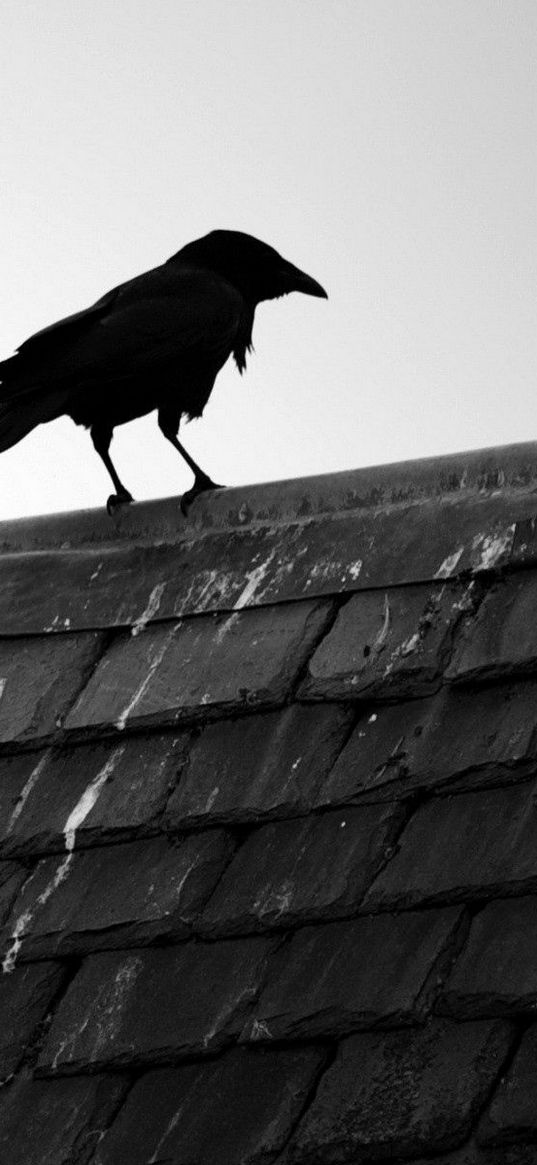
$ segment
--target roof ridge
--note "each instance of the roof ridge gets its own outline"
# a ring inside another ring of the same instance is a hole
[[[8,552],[100,546],[128,542],[157,544],[189,540],[229,529],[308,523],[317,517],[337,517],[361,510],[392,507],[441,498],[514,491],[517,495],[537,492],[537,442],[483,449],[291,479],[233,487],[212,492],[198,500],[186,523],[180,511],[180,496],[141,502],[117,513],[112,520],[101,508],[13,519],[0,522],[0,549]]]

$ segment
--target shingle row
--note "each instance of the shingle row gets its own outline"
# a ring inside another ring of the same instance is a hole
[[[321,1044],[298,1048],[234,1048],[216,1057],[176,1067],[148,1070],[135,1082],[120,1074],[36,1080],[24,1073],[0,1094],[0,1154],[14,1165],[126,1165],[163,1161],[231,1165],[263,1165],[276,1160],[282,1165],[417,1159],[423,1165],[535,1165],[537,1127],[534,1100],[535,1028],[530,1029],[518,1047],[514,1031],[506,1021],[478,1021],[459,1025],[437,1020],[414,1032],[360,1033],[345,1038],[335,1050]],[[514,1051],[514,1061],[500,1078]],[[476,1138],[468,1139],[477,1124]]]
[[[111,951],[87,956],[58,1008],[40,1060],[41,1068],[55,1072],[96,1070],[105,1067],[173,1062],[186,1056],[202,1055],[234,1041],[268,1044],[321,1037],[331,1039],[356,1030],[422,1024],[432,1012],[464,1021],[506,1016],[534,1018],[537,997],[536,898],[522,898],[509,911],[505,902],[493,902],[470,922],[464,911],[455,907],[393,915],[383,914],[303,927],[289,939],[279,934],[205,942],[195,939],[172,947]],[[27,992],[25,975],[33,990],[32,972],[54,964],[20,964],[0,984],[0,1016],[11,1012],[13,992]]]
[[[296,703],[271,711],[249,713],[196,728],[184,728],[125,735],[118,739],[59,745],[0,758],[0,851],[4,856],[63,851],[65,826],[79,803],[86,801],[87,810],[77,826],[76,847],[133,839],[167,829],[174,831],[223,824],[233,826],[301,815],[330,806],[407,797],[423,791],[466,789],[513,783],[533,772],[537,755],[537,681],[488,685],[472,693],[471,701],[459,687],[444,688],[432,697],[393,704],[367,704],[362,711],[343,703],[308,704]],[[88,790],[97,790],[87,805]]]
[[[39,1061],[40,1070],[57,1073],[175,1062],[186,1057],[210,1054],[231,1042],[261,1044],[344,1035],[350,1031],[380,1027],[413,1025],[423,1022],[461,942],[464,918],[458,909],[395,917],[382,916],[303,929],[288,944],[279,936],[229,940],[212,943],[192,942],[168,948],[103,953],[86,958],[58,1008]]]
[[[218,827],[186,834],[162,834],[145,840],[79,850],[67,847],[61,854],[43,858],[29,870],[13,860],[0,862],[1,895],[4,909],[3,951],[16,939],[24,959],[151,942],[157,938],[182,939],[192,932],[215,938],[302,925],[311,921],[465,901],[477,903],[488,899],[537,893],[537,785],[534,779],[503,788],[432,798],[409,813],[404,802],[382,803],[324,811],[251,829],[238,847],[235,833]]]
[[[239,711],[245,707],[279,705],[301,678],[301,699],[392,699],[423,694],[436,689],[443,672],[448,680],[458,682],[536,671],[537,642],[531,632],[537,576],[528,573],[497,584],[484,595],[476,584],[441,583],[362,592],[345,601],[339,610],[331,599],[311,600],[152,624],[139,634],[117,631],[110,644],[106,633],[91,631],[38,636],[0,640],[0,743],[26,744],[54,738],[59,729],[78,734],[99,729],[122,730],[154,722],[169,723],[207,711]]]

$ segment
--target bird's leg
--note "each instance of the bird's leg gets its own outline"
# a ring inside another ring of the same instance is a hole
[[[133,499],[130,493],[123,485],[115,469],[109,453],[109,448],[113,433],[113,428],[105,425],[93,425],[90,431],[95,450],[101,458],[113,482],[116,493],[109,496],[106,505],[108,513],[112,514],[117,507],[121,505],[131,503]]]
[[[161,431],[183,458],[194,473],[195,478],[193,487],[182,496],[180,504],[182,512],[186,516],[189,507],[197,495],[207,490],[223,488],[211,480],[201,469],[188,453],[177,437],[179,422],[177,416],[171,416],[161,409],[158,414],[158,423]]]

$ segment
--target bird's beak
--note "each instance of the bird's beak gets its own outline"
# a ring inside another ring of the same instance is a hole
[[[314,279],[290,263],[286,263],[284,273],[286,283],[288,292],[296,291],[319,298],[329,298],[323,287]]]

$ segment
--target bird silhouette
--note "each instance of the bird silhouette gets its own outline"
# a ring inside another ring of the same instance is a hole
[[[260,240],[239,231],[216,230],[187,245],[161,265],[112,289],[93,305],[51,325],[23,342],[15,355],[0,363],[0,452],[9,449],[40,424],[65,415],[89,429],[94,446],[112,479],[115,492],[107,500],[108,513],[134,500],[118,476],[109,452],[114,428],[157,409],[159,428],[194,472],[194,485],[181,499],[184,514],[199,492],[219,487],[202,471],[178,439],[181,418],[201,417],[218,373],[231,354],[242,374],[251,347],[255,309],[260,302],[296,291],[327,299],[321,285]]]

